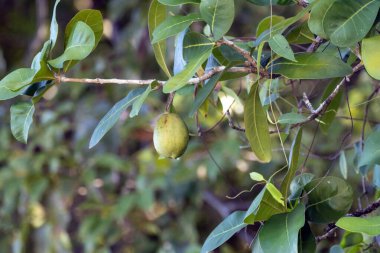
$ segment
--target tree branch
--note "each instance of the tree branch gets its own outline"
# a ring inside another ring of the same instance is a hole
[[[346,215],[346,216],[351,217],[360,217],[371,213],[378,209],[380,206],[380,199],[379,199],[364,209],[360,209],[352,213]],[[316,237],[316,241],[319,242],[330,237],[335,231],[338,228],[335,223],[330,223],[325,234]]]

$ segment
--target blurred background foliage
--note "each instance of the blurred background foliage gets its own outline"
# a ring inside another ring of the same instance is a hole
[[[181,252],[186,253],[199,252],[200,246],[212,229],[232,211],[247,208],[261,186],[236,196],[240,192],[251,189],[253,185],[248,172],[257,171],[268,177],[285,164],[279,143],[277,143],[273,162],[266,165],[257,163],[243,134],[230,129],[225,118],[220,125],[200,137],[192,137],[186,153],[180,160],[159,159],[152,146],[152,123],[157,115],[164,111],[166,98],[161,92],[152,93],[137,117],[127,120],[127,111],[115,128],[92,150],[87,149],[90,136],[97,123],[113,104],[128,93],[129,87],[114,85],[57,84],[57,92],[38,104],[35,119],[27,145],[20,144],[11,137],[9,126],[9,101],[1,102],[0,110],[0,252],[26,253],[71,252]],[[79,9],[92,8],[101,10],[105,19],[103,40],[94,52],[66,75],[72,77],[89,77],[141,79],[164,78],[155,61],[150,44],[146,18],[150,0],[67,0],[61,2],[57,12],[57,18],[61,29],[58,49],[63,49],[63,28]],[[321,176],[328,174],[340,176],[337,152],[345,135],[350,134],[345,145],[348,165],[348,179],[354,187],[357,198],[362,194],[361,176],[354,171],[354,145],[360,138],[366,99],[372,91],[372,82],[363,70],[348,94],[351,112],[354,118],[352,132],[347,103],[343,100],[337,117],[328,134],[321,133],[316,124],[310,124],[305,128],[302,152],[305,158],[314,138],[315,142],[303,170]],[[0,77],[23,65],[29,65],[32,58],[47,36],[53,1],[43,0],[0,0]],[[223,82],[221,91],[213,97],[215,102],[200,116],[202,129],[212,128],[223,116],[219,109],[228,107],[237,92],[243,101],[246,93],[241,90],[241,80]],[[235,1],[237,16],[229,36],[253,36],[259,21],[270,14],[270,8],[254,6],[243,1]],[[257,227],[253,226],[240,233],[221,248],[219,252],[248,252]],[[183,116],[191,131],[196,132],[195,120],[187,117],[192,100],[192,89],[184,89],[175,96],[174,108]],[[300,83],[297,97],[305,90],[313,101],[317,103],[327,83],[319,81]],[[367,131],[380,120],[378,99],[371,102]],[[274,8],[274,14],[288,17],[298,10],[295,6]],[[234,121],[242,123],[242,103],[236,100],[232,109]],[[367,186],[369,202],[373,197],[375,189],[372,185],[372,171],[364,180]],[[337,242],[325,241],[319,244],[320,252]],[[171,63],[173,56],[173,39],[167,56]],[[315,226],[312,230],[317,234],[323,233],[323,227]],[[283,94],[285,99],[292,100],[293,94]],[[284,147],[288,151],[291,142],[287,140]],[[187,6],[179,10],[185,13],[190,11]],[[355,200],[354,209],[359,205]]]

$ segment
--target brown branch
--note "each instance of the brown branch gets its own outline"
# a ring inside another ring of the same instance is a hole
[[[377,200],[370,205],[364,209],[360,209],[352,213],[346,215],[346,216],[351,217],[359,217],[364,216],[373,212],[376,210],[380,207],[380,199]],[[316,241],[319,242],[330,237],[335,231],[338,228],[335,223],[330,223],[328,226],[328,227],[325,234],[316,237]]]

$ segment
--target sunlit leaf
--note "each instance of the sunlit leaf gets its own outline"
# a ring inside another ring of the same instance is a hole
[[[363,39],[361,48],[362,58],[365,68],[369,75],[378,80],[380,80],[380,53],[379,49],[380,41],[380,35],[372,37]]]
[[[336,223],[336,226],[351,232],[364,233],[371,236],[375,236],[380,234],[380,216],[374,216],[372,217],[343,217],[339,219]]]
[[[269,45],[274,52],[278,55],[282,57],[292,61],[296,61],[295,57],[294,59],[294,54],[288,42],[284,36],[280,34],[277,34],[268,40]]]

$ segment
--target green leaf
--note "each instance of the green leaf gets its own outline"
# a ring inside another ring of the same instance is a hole
[[[283,114],[279,117],[278,122],[278,123],[283,124],[296,124],[302,122],[306,120],[306,117],[299,113],[296,113],[293,112],[289,113]]]
[[[315,176],[313,174],[309,173],[302,173],[302,174],[295,176],[290,185],[290,191],[291,193],[289,197],[289,200],[294,200],[300,197],[302,192],[307,184],[314,179]]]
[[[292,0],[246,0],[249,2],[258,5],[286,5],[294,3],[294,1]]]
[[[343,77],[352,73],[351,67],[340,59],[334,56],[322,53],[300,53],[295,55],[297,62],[293,62],[289,60],[284,59],[280,59],[273,63],[272,68],[273,73],[280,74],[290,79],[323,79],[337,77]]]
[[[198,13],[192,13],[186,16],[171,16],[166,19],[155,28],[152,34],[153,36],[152,44],[156,43],[160,41],[175,35],[179,33],[184,30],[193,23],[193,22],[202,20],[202,19]]]
[[[202,247],[201,252],[202,253],[212,252],[211,251],[217,248],[225,242],[230,238],[236,233],[247,225],[243,222],[245,212],[241,211],[235,211],[224,219],[211,233],[207,238]]]
[[[202,0],[200,6],[200,10],[202,17],[207,23],[210,27],[213,34],[214,40],[218,40],[224,35],[228,32],[233,22],[235,14],[234,0]]]
[[[244,113],[244,121],[246,129],[246,135],[249,141],[251,147],[256,156],[261,162],[266,163],[270,162],[272,157],[271,143],[266,113],[262,106],[259,95],[259,85],[256,81],[252,86],[247,100],[245,104]]]
[[[326,109],[325,113],[319,118],[322,123],[321,125],[320,123],[321,130],[325,133],[327,133],[333,121],[334,120],[340,105],[342,99],[343,91],[341,88]],[[329,84],[326,88],[321,98],[320,103],[321,103],[328,98],[331,93],[341,81],[341,78],[336,78],[332,80],[331,80]]]
[[[183,53],[183,44],[184,38],[189,29],[190,28],[186,28],[186,29],[177,35],[175,41],[175,49],[174,56],[173,71],[174,75],[178,74],[179,73],[184,69],[186,65],[186,61],[184,60]]]
[[[340,243],[340,246],[343,248],[351,247],[353,246],[360,245],[363,241],[363,237],[362,233],[358,233],[346,231],[345,232],[342,239]]]
[[[35,72],[34,78],[33,82],[45,80],[54,80],[55,78],[53,73],[49,68],[47,65],[47,60],[51,45],[51,41],[49,40],[44,43],[43,47],[40,52],[37,53],[32,62],[31,67]]]
[[[380,35],[372,37],[363,39],[361,48],[362,58],[365,68],[369,75],[378,80],[380,80],[380,52],[379,48],[380,42]]]
[[[289,194],[289,187],[293,179],[298,168],[298,164],[299,160],[301,143],[302,137],[302,128],[300,128],[297,133],[296,137],[293,142],[291,148],[291,150],[289,156],[289,168],[285,177],[282,182],[281,187],[281,192],[284,196],[285,199],[287,199]]]
[[[12,91],[4,86],[0,85],[0,101],[3,100],[7,100],[15,97],[21,94],[22,92],[22,90],[16,91]]]
[[[374,166],[373,177],[373,185],[378,189],[380,189],[380,165],[376,165]]]
[[[288,42],[284,36],[280,34],[277,34],[268,40],[269,45],[274,52],[281,57],[288,59],[292,61],[296,61],[294,54]]]
[[[305,222],[305,224],[303,228],[301,230],[299,234],[299,237],[300,239],[298,243],[298,253],[309,253],[316,252],[316,241],[313,233],[308,222]]]
[[[250,174],[250,178],[254,181],[260,182],[262,181],[266,181],[262,174],[255,172],[251,172]]]
[[[271,25],[272,27],[275,25],[283,21],[285,18],[281,16],[272,15],[272,16],[265,17],[265,18],[261,20],[257,27],[256,32],[256,37],[258,37],[265,31],[269,29],[270,29]]]
[[[166,7],[158,2],[157,0],[153,0],[151,3],[148,14],[148,25],[150,40],[152,40],[153,34],[153,32],[156,28],[158,26],[166,19]],[[168,78],[172,77],[165,61],[166,55],[166,41],[160,41],[162,42],[154,43],[152,45],[154,54],[157,62]]]
[[[140,95],[144,92],[144,88],[137,88],[131,91],[130,91],[126,97],[115,104],[111,109],[101,120],[95,129],[93,133],[90,141],[89,148],[91,148],[95,146],[104,136],[117,122],[119,119],[122,112],[126,110],[128,107],[132,105],[135,100],[139,98]]]
[[[375,131],[368,135],[368,136],[364,144],[364,148],[362,153],[360,157],[359,166],[360,167],[366,165],[371,166],[375,164],[380,164],[380,131]]]
[[[353,200],[353,191],[351,186],[344,180],[340,178],[336,177],[328,176],[329,177],[319,178],[313,180],[305,186],[305,189],[308,193],[308,197],[307,218],[311,221],[317,223],[325,223],[334,222],[344,215],[348,212],[352,204]]]
[[[271,195],[275,201],[276,201],[283,206],[285,206],[284,202],[284,198],[282,194],[273,184],[268,182],[266,186],[266,187],[268,191]]]
[[[255,46],[256,46],[260,45],[263,41],[267,41],[273,36],[277,34],[282,34],[287,28],[295,23],[306,15],[314,5],[314,4],[319,1],[314,1],[296,15],[290,18],[284,20],[272,26],[272,29],[269,29],[261,33],[260,35],[255,42]]]
[[[347,179],[347,162],[344,150],[343,149],[340,153],[339,160],[339,165],[340,171],[344,179]]]
[[[165,83],[163,87],[163,91],[164,93],[168,93],[173,92],[181,88],[186,85],[189,80],[193,77],[196,72],[212,53],[212,50],[209,50],[202,55],[198,58],[195,58],[188,62],[188,63],[183,71],[172,77]]]
[[[214,44],[214,43],[205,36],[201,34],[193,32],[187,32],[185,36],[183,42],[183,57],[186,62],[188,62],[194,58],[198,58],[204,54],[204,53],[209,51],[213,48]]]
[[[351,232],[364,233],[371,236],[375,236],[380,234],[380,216],[376,216],[372,217],[364,217],[366,218],[358,217],[343,217],[339,219],[336,223],[336,227],[337,226],[343,229]]]
[[[199,4],[201,0],[159,0],[160,3],[165,5],[174,6],[184,4]]]
[[[28,135],[29,130],[33,120],[33,116],[35,109],[33,104],[29,102],[21,102],[11,106],[10,113],[11,111],[11,131],[14,137],[19,141],[23,143],[27,143]]]
[[[309,44],[313,42],[315,38],[314,34],[311,32],[308,26],[307,22],[305,22],[291,30],[286,36],[286,38],[290,44]]]
[[[303,204],[300,204],[293,210],[290,213],[280,214],[273,216],[266,222],[265,222],[264,226],[260,231],[257,239],[260,243],[261,248],[264,253],[283,252],[298,252],[298,234],[300,229],[304,226],[305,222],[305,208]]]
[[[332,6],[328,9],[322,22],[324,31],[332,43],[341,47],[349,47],[360,41],[370,30],[379,10],[380,5],[380,1],[376,0],[335,0]]]
[[[94,33],[90,27],[85,23],[81,21],[78,21],[75,26],[71,33],[69,38],[64,52],[62,55],[55,59],[48,61],[50,65],[56,68],[63,68],[63,66],[66,61],[77,60],[81,60],[85,58],[90,54],[93,49],[95,45],[95,37]]]
[[[331,8],[334,3],[335,0],[319,0],[312,9],[310,15],[310,17],[308,23],[311,32],[323,38],[328,39],[328,37],[325,32],[323,26],[323,24],[325,21],[326,14],[330,8]]]
[[[133,102],[132,109],[129,116],[132,118],[138,115],[141,108],[143,104],[149,95],[152,90],[152,87],[153,83],[149,85],[148,85],[145,91]]]
[[[216,74],[207,81],[204,85],[204,86],[199,89],[196,95],[190,111],[189,115],[194,115],[194,114],[207,99],[211,94],[222,75],[223,73],[224,72],[219,72],[221,73]]]
[[[56,11],[57,7],[60,2],[60,0],[56,0],[54,6],[53,11],[50,28],[50,34],[51,48],[54,48],[58,35],[58,24],[56,18]]]
[[[32,83],[35,74],[35,70],[28,68],[22,68],[14,71],[10,73],[6,76],[0,81],[0,87],[7,89],[14,93],[15,92],[23,88],[31,83]],[[12,93],[8,93],[9,95]]]
[[[248,224],[252,224],[257,221],[264,221],[269,219],[273,215],[286,212],[286,209],[283,203],[279,203],[272,195],[268,190],[266,185],[261,191],[255,198],[248,209],[244,218],[244,222]]]

